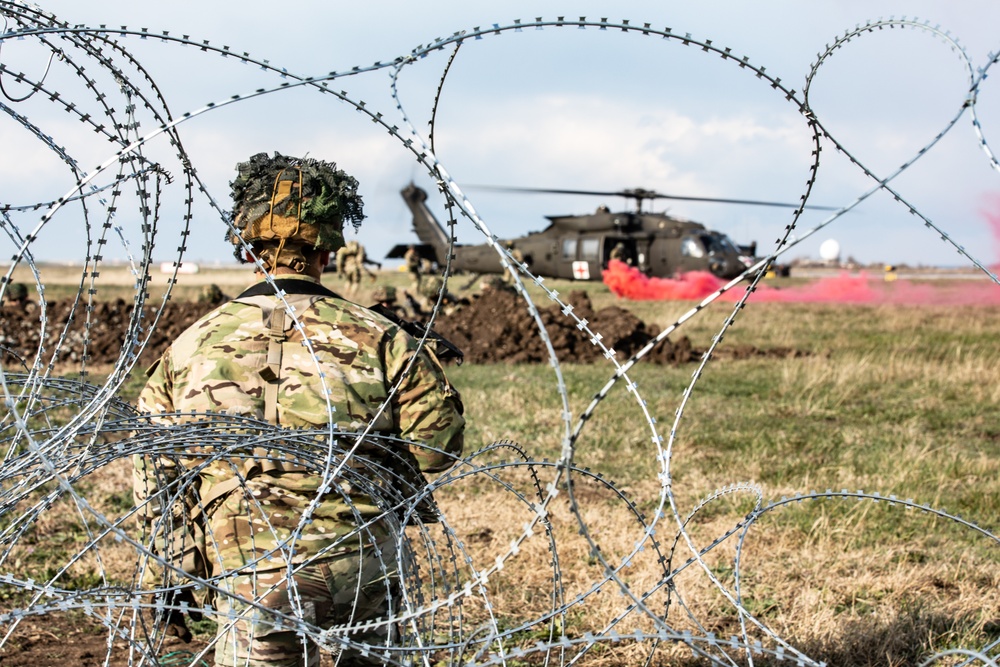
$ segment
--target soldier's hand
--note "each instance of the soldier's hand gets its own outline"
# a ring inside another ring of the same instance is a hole
[[[202,621],[202,614],[197,609],[197,603],[194,598],[193,593],[188,587],[169,592],[165,598],[164,621],[166,627],[165,632],[167,636],[174,636],[186,643],[191,642],[192,634],[186,624],[185,615],[189,616],[194,621]],[[187,612],[183,611],[179,608],[183,603],[187,603]]]

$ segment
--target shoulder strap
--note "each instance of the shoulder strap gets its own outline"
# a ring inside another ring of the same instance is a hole
[[[274,286],[288,294],[297,294],[321,296],[342,299],[341,297],[321,284],[307,280],[295,279],[279,279],[274,280]],[[240,294],[236,299],[254,296],[275,296],[275,289],[269,282],[263,281],[253,285]]]
[[[276,308],[270,312],[269,342],[266,360],[267,365],[259,372],[266,383],[264,387],[265,410],[264,417],[270,424],[278,424],[277,409],[277,403],[278,385],[280,381],[282,349],[282,344],[287,338],[285,331],[285,310],[281,308]]]
[[[258,307],[261,312],[262,323],[268,337],[268,347],[264,366],[258,371],[263,382],[264,419],[272,424],[278,425],[278,391],[281,380],[281,370],[283,346],[287,339],[289,326],[284,307],[274,299],[275,293],[273,287],[265,282],[256,284],[238,296],[232,301]],[[285,291],[289,305],[296,310],[310,302],[310,296],[336,295],[321,285],[307,281],[297,280],[276,280],[277,287]]]

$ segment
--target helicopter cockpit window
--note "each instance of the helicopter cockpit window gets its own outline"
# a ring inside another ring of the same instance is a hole
[[[564,239],[562,243],[562,253],[563,259],[574,260],[576,259],[577,247],[577,239],[573,238],[574,239]]]
[[[695,258],[701,258],[705,256],[705,247],[700,239],[691,236],[687,236],[682,240],[681,249],[683,255]]]
[[[723,251],[739,254],[739,251],[735,244],[727,235],[719,233],[713,235],[715,244]]]
[[[587,239],[583,239],[581,245],[581,259],[588,260],[597,260],[599,257],[599,239],[593,238],[589,238]]]
[[[718,233],[702,234],[700,236],[703,245],[707,250],[709,255],[717,254],[734,253],[738,251],[726,235]]]

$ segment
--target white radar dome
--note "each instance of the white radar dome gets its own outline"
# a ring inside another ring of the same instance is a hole
[[[821,259],[830,262],[838,260],[840,256],[840,245],[835,239],[828,239],[821,244],[819,251]]]

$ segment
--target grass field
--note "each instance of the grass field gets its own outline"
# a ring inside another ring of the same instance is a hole
[[[670,458],[671,490],[682,518],[709,495],[741,481],[759,484],[764,504],[798,493],[850,490],[916,500],[973,520],[996,533],[1000,506],[1000,360],[995,350],[1000,314],[991,308],[860,307],[770,304],[747,308],[726,342],[801,350],[805,356],[710,362],[680,422]],[[771,628],[813,657],[838,665],[919,664],[920,658],[952,646],[980,646],[1000,638],[1000,550],[996,541],[952,522],[890,503],[826,498],[787,505],[756,522],[741,553],[744,606]],[[467,398],[474,442],[510,438],[524,444],[534,460],[560,454],[559,406],[555,401],[551,368],[468,367],[451,372]],[[620,387],[587,423],[575,450],[575,463],[600,472],[628,491],[643,512],[654,512],[660,500],[657,454],[634,398]],[[678,586],[697,624],[678,613],[676,627],[706,628],[725,636],[739,632],[735,609],[703,576],[679,577]],[[625,554],[641,533],[607,492],[581,502],[581,511],[604,554]],[[693,368],[638,367],[631,376],[666,434]],[[702,548],[734,526],[752,509],[753,496],[743,492],[712,502],[697,514],[688,529]],[[575,416],[611,375],[608,366],[564,367]],[[733,586],[735,547],[714,549],[707,562],[726,586]],[[704,322],[690,331],[697,347],[707,347],[710,326]],[[622,610],[612,605],[593,617],[610,619]],[[502,506],[500,498],[483,498],[483,506]],[[525,520],[522,515],[508,521],[516,527]]]
[[[813,659],[832,665],[917,665],[932,654],[958,647],[979,649],[1000,638],[1000,411],[1000,356],[997,349],[1000,309],[974,306],[860,306],[772,303],[747,306],[726,336],[718,358],[709,362],[678,419],[677,412],[696,365],[669,367],[638,364],[629,374],[644,405],[619,381],[583,425],[573,451],[573,464],[595,474],[575,474],[571,502],[564,477],[550,513],[565,599],[572,600],[605,576],[604,563],[617,566],[644,536],[642,523],[663,510],[654,538],[616,575],[636,594],[653,591],[644,603],[676,630],[723,639],[739,634],[741,617],[730,597],[740,595],[743,608],[767,629],[749,625],[748,637],[774,647],[776,635]],[[489,579],[489,600],[503,627],[516,629],[508,643],[529,646],[547,636],[548,623],[531,623],[552,608],[552,552],[542,535],[526,541],[516,556],[506,554],[533,514],[523,499],[531,497],[531,479],[518,468],[493,480],[481,475],[462,479],[436,493],[443,511],[480,570],[504,555],[506,567]],[[555,461],[565,452],[565,435],[614,373],[614,366],[563,364],[560,369],[570,403],[568,423],[556,389],[560,380],[550,366],[461,366],[448,369],[466,404],[468,452],[505,439],[517,443],[531,461]],[[570,608],[559,630],[572,639],[613,626],[622,633],[655,628],[612,583]],[[25,559],[5,562],[6,571],[38,578],[85,540],[69,516],[43,521],[51,532]],[[662,327],[676,320],[692,303],[619,302],[601,284],[587,284],[595,309],[615,303]],[[583,658],[587,665],[633,665],[651,648],[648,642],[600,643]],[[246,282],[242,273],[206,271],[182,278],[175,298],[194,298],[203,286],[214,282],[230,295]],[[720,303],[680,329],[698,349],[706,349],[730,310]],[[94,483],[94,503],[119,513],[128,471],[118,468]],[[706,664],[681,643],[660,646],[654,664]],[[795,356],[766,354],[730,360],[721,351],[739,345],[797,351]],[[959,516],[993,533],[993,537],[940,515],[884,500],[891,496]],[[128,280],[103,282],[99,297],[133,293]],[[670,454],[666,463],[654,443],[644,409],[652,416]],[[662,585],[664,563],[656,561],[657,548],[677,572],[668,588]],[[795,494],[834,494],[757,510]],[[677,529],[667,492],[680,518],[691,517],[675,550]],[[743,542],[738,534],[711,545],[753,516]],[[553,468],[538,465],[542,486],[557,478]],[[701,548],[705,566],[680,567]],[[381,274],[380,282],[406,284],[405,274]],[[140,381],[135,377],[123,392],[132,401]],[[753,664],[776,664],[776,657],[754,656]],[[55,291],[54,272],[45,278],[47,296]],[[488,454],[473,460],[481,465],[505,456]],[[581,535],[581,526],[599,548],[599,556]],[[737,664],[748,663],[741,651],[729,650]],[[556,284],[561,293],[581,285]]]

